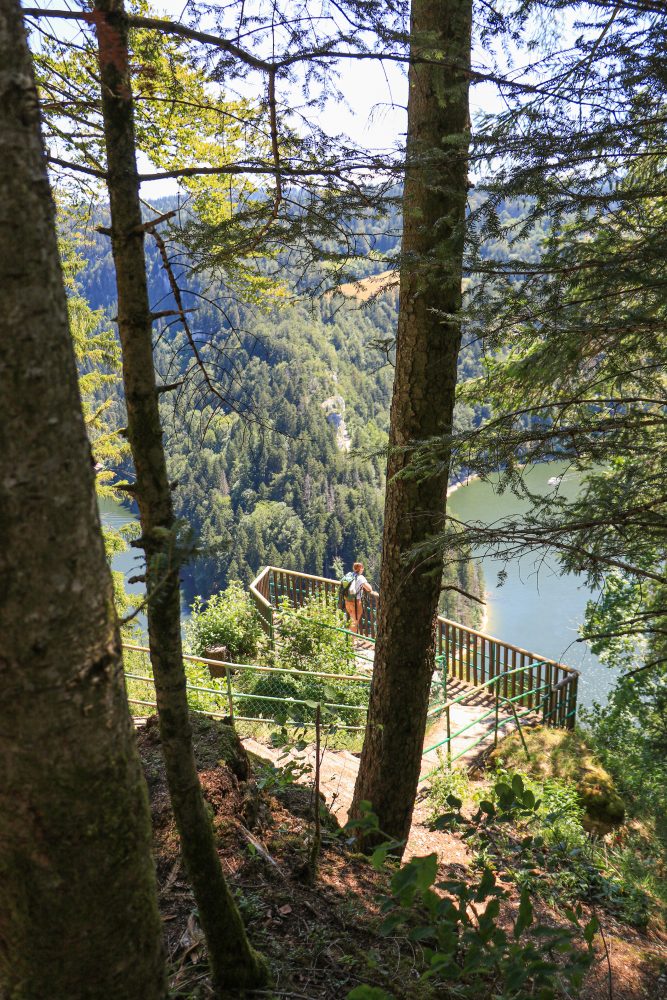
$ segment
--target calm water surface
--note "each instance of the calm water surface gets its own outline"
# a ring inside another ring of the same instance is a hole
[[[128,584],[129,578],[142,573],[144,568],[143,556],[139,550],[129,547],[124,551],[117,554],[112,561],[112,568],[122,573],[125,580],[125,589],[129,594],[137,595],[137,601],[143,596],[145,589],[143,583]],[[107,498],[98,498],[101,519],[104,526],[118,530],[128,523],[137,523],[137,518],[128,507]],[[139,614],[138,620],[141,630],[146,634],[146,622],[144,614]]]
[[[585,643],[577,642],[579,626],[583,620],[587,601],[599,595],[583,585],[579,577],[559,574],[555,559],[532,554],[506,564],[491,558],[482,558],[487,592],[488,615],[485,631],[498,638],[564,663],[581,671],[579,698],[581,704],[590,705],[594,700],[603,701],[617,674],[602,664]],[[527,507],[511,493],[496,494],[493,482],[475,481],[454,491],[449,501],[451,513],[462,520],[478,520],[488,524],[501,517],[521,512]],[[532,491],[545,494],[556,489],[567,498],[575,497],[582,477],[555,463],[533,468],[527,475]],[[507,577],[502,586],[498,586],[498,571],[506,569]],[[549,485],[548,480],[563,474],[563,478],[558,486]]]

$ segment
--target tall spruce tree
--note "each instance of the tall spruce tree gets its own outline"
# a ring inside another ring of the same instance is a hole
[[[55,221],[39,128],[38,102],[19,6],[12,0],[1,0],[0,13],[0,508],[2,512],[0,619],[0,995],[23,1000],[116,997],[162,998],[165,993],[165,972],[151,848],[150,814],[124,690],[121,645],[96,504],[90,449],[85,432],[55,232]]]
[[[523,95],[507,93],[504,112],[488,117],[478,135],[477,152],[493,166],[482,185],[470,226],[477,232],[472,251],[493,237],[497,252],[472,253],[467,263],[474,276],[469,307],[471,322],[484,329],[490,356],[485,374],[462,387],[461,399],[490,409],[492,418],[454,440],[454,461],[485,477],[501,469],[501,486],[523,494],[527,513],[486,525],[472,522],[456,537],[456,524],[423,545],[422,558],[461,542],[493,549],[500,557],[551,550],[566,570],[584,574],[591,585],[602,586],[602,599],[590,608],[584,631],[597,651],[635,666],[646,648],[648,661],[665,661],[654,652],[664,630],[666,469],[667,284],[664,277],[667,134],[665,128],[667,11],[651,0],[604,1],[583,9],[576,3],[536,1],[517,5],[518,15],[546,16],[555,8],[580,15],[576,44],[563,51],[546,50],[538,81],[528,62]],[[532,464],[558,459],[586,476],[578,496],[567,500],[557,486],[547,495],[534,495],[524,473]],[[413,472],[429,475],[453,449],[448,436],[438,448],[431,441],[413,461]],[[500,208],[510,203],[514,211],[501,222]]]
[[[400,297],[384,522],[377,643],[367,726],[351,813],[359,816],[362,801],[370,802],[383,831],[401,842],[408,836],[419,776],[431,680],[435,664],[435,626],[443,564],[442,554],[416,561],[410,552],[441,527],[445,509],[449,463],[445,458],[438,473],[418,480],[406,474],[411,447],[417,440],[451,432],[456,390],[458,356],[461,339],[462,270],[468,178],[469,113],[468,100],[472,18],[472,0],[413,0],[411,18],[407,148],[403,201],[403,235],[400,276]]]
[[[191,881],[207,943],[210,964],[217,989],[257,987],[267,982],[267,966],[249,943],[238,908],[223,875],[194,760],[182,654],[179,577],[183,548],[174,514],[165,456],[153,357],[151,309],[148,296],[144,250],[144,226],[139,195],[127,29],[122,0],[99,0],[95,7],[111,224],[111,237],[118,296],[118,329],[121,342],[129,440],[136,474],[134,492],[139,508],[142,534],[138,542],[145,552],[148,634],[160,722],[160,733],[171,800],[185,863]]]

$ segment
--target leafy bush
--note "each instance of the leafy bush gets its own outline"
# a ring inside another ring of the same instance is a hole
[[[649,901],[645,892],[611,862],[609,850],[597,840],[591,839],[582,825],[583,810],[575,783],[554,778],[541,782],[522,774],[499,770],[486,798],[479,803],[480,815],[488,817],[488,822],[464,821],[477,866],[482,869],[488,868],[514,882],[522,889],[541,895],[554,906],[571,905],[581,901],[603,906],[628,923],[642,927],[649,918]],[[458,815],[449,813],[449,823],[460,822]],[[484,827],[484,836],[478,836],[480,827]],[[445,822],[440,816],[435,825]]]
[[[510,934],[501,918],[501,905],[510,899],[508,891],[499,884],[495,870],[485,865],[478,881],[438,880],[437,854],[412,859],[392,873],[391,894],[382,905],[384,920],[380,931],[390,935],[403,926],[412,940],[420,944],[424,958],[419,982],[447,989],[448,995],[475,1000],[482,994],[517,999],[535,996],[545,1000],[578,992],[592,957],[592,943],[599,926],[595,916],[584,925],[580,906],[564,911],[570,925],[558,926],[536,923],[529,886],[522,886],[518,908]],[[499,781],[494,790],[496,804],[485,799],[470,821],[461,815],[462,800],[450,794],[447,812],[435,824],[442,829],[454,823],[465,829],[467,835],[492,849],[503,825],[534,816],[541,804],[517,775],[509,785]],[[379,838],[377,818],[367,809],[360,819],[347,824],[347,830]],[[390,996],[363,986],[348,994],[348,1000],[386,1000]],[[386,868],[387,855],[396,845],[387,841],[376,848],[371,860],[376,869]]]
[[[667,676],[650,676],[650,672],[645,676],[624,678],[611,693],[605,706],[594,704],[593,708],[580,713],[587,729],[587,736],[604,764],[612,774],[629,806],[629,814],[655,826],[656,840],[663,844],[663,858],[667,863],[667,758],[664,744],[667,740],[663,733],[667,726]]]
[[[429,817],[431,821],[435,821],[448,806],[449,797],[453,795],[463,800],[471,796],[471,784],[467,769],[461,767],[451,766],[444,760],[441,751],[438,751],[439,762],[438,766],[429,778],[430,784],[428,795]]]
[[[667,672],[649,671],[643,674],[623,678],[612,692],[605,706],[595,704],[592,709],[580,712],[586,727],[586,736],[604,765],[613,777],[627,807],[628,822],[601,846],[607,866],[614,871],[617,881],[628,889],[627,905],[637,905],[637,923],[646,915],[645,894],[649,895],[666,920],[667,916],[667,760],[663,749],[667,715],[662,706],[667,699]],[[639,891],[644,898],[644,905],[636,898]]]
[[[185,632],[192,654],[203,655],[206,649],[215,646],[227,646],[231,657],[236,661],[243,662],[251,660],[257,655],[263,635],[260,619],[249,595],[239,581],[233,581],[225,591],[211,597],[205,604],[200,597],[196,597],[192,607],[192,614],[185,626]]]
[[[274,620],[278,653],[277,664],[289,669],[312,670],[321,672],[351,674],[356,673],[355,653],[347,626],[346,615],[337,607],[337,598],[324,594],[317,594],[310,597],[302,607],[294,608],[287,601],[283,601],[274,615]]]
[[[368,685],[358,681],[346,681],[343,677],[359,674],[351,638],[345,630],[345,615],[337,609],[335,599],[316,594],[298,609],[283,603],[275,613],[274,622],[276,648],[271,652],[265,644],[263,662],[283,671],[301,671],[301,674],[258,673],[240,672],[235,678],[234,688],[242,693],[236,701],[238,715],[255,718],[280,719],[286,714],[302,722],[313,722],[316,703],[330,703],[348,706],[334,711],[335,720],[346,725],[363,726],[368,700]],[[283,705],[279,702],[243,697],[243,693],[255,696],[261,694],[277,698],[296,699],[310,704]],[[319,673],[344,675],[336,679],[314,676]]]
[[[586,828],[597,833],[604,833],[621,823],[624,817],[624,804],[612,775],[605,769],[583,733],[579,730],[572,731],[543,726],[529,730],[524,734],[529,755],[527,760],[522,744],[517,733],[513,733],[493,751],[491,758],[506,768],[523,770],[537,780],[560,779],[576,789],[579,802],[585,811],[584,824]]]

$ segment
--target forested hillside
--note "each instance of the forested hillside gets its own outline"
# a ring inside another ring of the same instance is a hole
[[[389,404],[393,372],[391,348],[395,331],[398,297],[395,283],[369,297],[366,281],[316,295],[295,294],[296,276],[286,265],[273,295],[260,305],[239,304],[232,291],[207,274],[195,274],[181,265],[175,268],[198,346],[214,362],[221,399],[210,392],[165,393],[161,399],[178,515],[191,527],[197,552],[183,571],[187,595],[206,598],[236,578],[247,584],[265,563],[336,577],[357,558],[364,560],[369,578],[376,582],[379,569]],[[81,275],[81,289],[91,306],[115,314],[115,290],[111,259],[103,239],[94,236],[88,249],[89,263]],[[184,332],[173,333],[168,316],[158,322],[157,367],[165,384],[176,383],[185,370],[186,342]],[[155,245],[147,242],[151,301],[157,311],[169,311],[175,304]],[[479,625],[480,607],[454,591],[444,591],[441,606],[446,615]],[[457,562],[446,570],[447,580],[474,594],[483,590],[479,568]],[[478,371],[479,350],[475,342],[461,353],[461,366],[466,377]],[[382,269],[382,262],[358,261],[359,274]],[[471,426],[474,411],[463,407],[458,424]],[[122,402],[115,400],[115,420],[123,425]],[[164,200],[158,207],[165,212],[174,203]]]

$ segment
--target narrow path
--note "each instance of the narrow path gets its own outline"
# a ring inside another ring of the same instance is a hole
[[[495,717],[495,698],[483,689],[477,689],[458,680],[450,679],[448,686],[448,697],[450,701],[465,692],[470,692],[465,704],[454,704],[450,710],[450,730],[453,735],[468,726],[466,730],[451,741],[451,757],[456,759],[456,765],[471,768],[490,750],[494,743]],[[446,717],[443,712],[428,729],[424,747],[430,751],[423,756],[422,776],[439,764],[439,754],[446,758],[446,747],[429,750],[448,738]],[[517,729],[513,717],[499,728],[498,740],[502,740]],[[536,713],[525,717],[520,724],[525,727],[533,725],[539,720]],[[499,721],[506,720],[511,713],[511,709],[501,703]],[[487,718],[480,721],[475,721],[487,713]]]
[[[470,723],[475,723],[467,731],[452,741],[452,757],[460,756],[456,762],[459,767],[472,767],[493,747],[495,716],[494,710],[484,721],[474,722],[481,715],[495,708],[494,699],[482,691],[476,691],[459,682],[451,682],[448,693],[451,700],[466,690],[471,691],[470,703],[451,707],[451,732],[454,733]],[[346,822],[359,766],[359,755],[350,751],[324,750],[320,770],[321,789],[332,812],[342,825]],[[241,739],[248,751],[280,767],[290,760],[296,760],[313,769],[301,779],[305,783],[311,783],[315,759],[315,750],[313,745],[302,752],[294,752],[284,757],[282,750],[273,748],[249,737]],[[427,731],[425,742],[427,748],[439,743],[447,737],[446,720],[442,716]],[[440,758],[436,749],[423,756],[421,773],[423,778],[438,765]],[[502,728],[499,738],[503,738],[516,728],[514,721]],[[473,746],[480,737],[484,737],[479,744]]]

